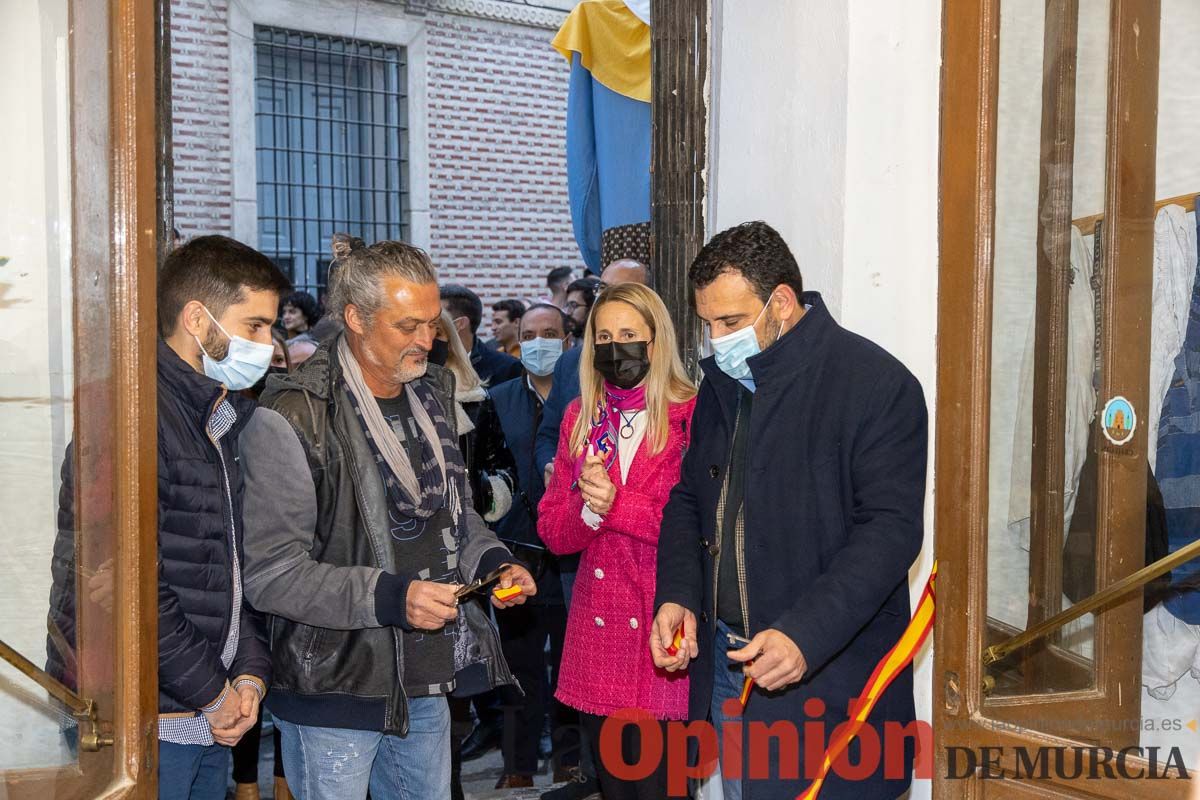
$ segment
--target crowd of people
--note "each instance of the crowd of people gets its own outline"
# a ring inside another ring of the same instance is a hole
[[[672,317],[657,293],[648,253],[610,253],[602,275],[578,277],[567,267],[550,271],[545,298],[492,303],[490,342],[479,336],[485,305],[469,287],[440,281],[427,253],[403,242],[366,243],[339,233],[324,304],[291,286],[270,259],[231,238],[206,235],[181,244],[168,257],[159,277],[159,793],[163,798],[224,798],[231,767],[239,798],[256,798],[261,706],[268,708],[276,734],[276,798],[462,798],[461,764],[499,746],[504,758],[496,787],[529,787],[542,768],[554,771],[545,800],[667,798],[670,765],[640,726],[620,725],[616,751],[623,764],[655,763],[634,780],[600,744],[610,721],[633,709],[665,726],[671,721],[822,721],[830,731],[909,620],[907,572],[921,545],[927,433],[923,392],[913,376],[879,347],[838,327],[817,292],[805,291],[797,261],[774,228],[755,221],[719,233],[700,251],[687,276],[713,350],[698,385],[682,365]],[[67,453],[51,611],[48,670],[72,683],[73,583],[71,453]],[[776,752],[768,778],[722,770],[723,797],[794,797],[807,782]],[[905,792],[912,759],[897,775],[880,767],[853,784],[832,775],[821,797],[894,798]],[[870,725],[913,720],[911,673],[904,674],[881,699]],[[725,733],[719,759],[750,745]],[[749,702],[731,710],[748,678],[757,685]]]

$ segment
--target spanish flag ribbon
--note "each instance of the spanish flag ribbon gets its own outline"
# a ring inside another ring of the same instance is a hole
[[[818,775],[804,792],[796,800],[815,800],[833,764],[865,724],[870,713],[883,693],[897,676],[909,665],[933,628],[935,613],[935,581],[937,573],[937,564],[935,560],[925,587],[912,618],[898,642],[877,665],[850,713],[849,724],[842,727],[835,738],[830,741]],[[748,685],[743,696],[748,692]]]

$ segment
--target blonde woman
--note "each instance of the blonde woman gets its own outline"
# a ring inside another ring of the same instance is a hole
[[[557,554],[582,553],[569,619],[556,698],[579,711],[595,747],[605,718],[622,709],[638,708],[661,721],[686,718],[688,689],[686,674],[655,669],[647,643],[653,617],[659,525],[670,490],[677,483],[696,393],[678,357],[673,326],[661,299],[644,285],[622,284],[607,289],[597,299],[585,331],[580,368],[581,397],[569,406],[563,420],[552,480],[541,503],[538,530],[546,545]],[[633,783],[616,779],[597,756],[601,789],[606,800],[667,797],[665,761],[646,779]],[[625,763],[637,763],[640,747],[635,726],[625,726]]]

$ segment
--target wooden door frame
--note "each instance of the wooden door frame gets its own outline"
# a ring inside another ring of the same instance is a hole
[[[91,388],[97,405],[75,410],[77,436],[105,427],[112,432],[102,440],[113,449],[99,456],[111,462],[114,593],[110,643],[80,633],[79,650],[102,647],[115,660],[110,700],[105,698],[100,711],[105,732],[110,722],[114,745],[94,753],[80,753],[80,763],[54,768],[0,772],[0,788],[12,799],[69,796],[108,798],[153,798],[157,796],[157,715],[158,709],[157,592],[156,235],[155,0],[71,0],[69,14],[72,240],[71,244],[75,342],[93,336],[91,345],[76,348],[76,387],[97,371],[107,374]],[[109,356],[100,370],[89,370],[88,353]],[[86,98],[106,98],[98,104]]]
[[[657,290],[673,320],[680,355],[689,373],[699,377],[703,324],[692,310],[692,290],[687,276],[690,265],[706,240],[705,200],[707,191],[708,147],[711,0],[652,0],[652,65],[651,255]]]
[[[958,610],[940,618],[935,633],[934,697],[934,797],[975,798],[986,793],[979,780],[949,780],[947,745],[977,748],[982,743],[1006,747],[1001,766],[1013,769],[1015,746],[1070,746],[1076,743],[1032,730],[1015,732],[987,727],[1001,717],[984,704],[982,652],[986,613],[988,472],[992,322],[991,292],[995,226],[996,149],[1000,0],[945,0],[943,7],[943,54],[939,189],[940,193],[938,347],[935,520],[939,607]],[[1148,364],[1148,352],[1124,350],[1122,364],[1114,360],[1114,343],[1130,336],[1148,341],[1150,301],[1146,272],[1152,263],[1156,105],[1158,59],[1159,2],[1112,0],[1106,177],[1104,248],[1106,263],[1123,265],[1103,288],[1105,362],[1102,366],[1101,398],[1122,393],[1141,409],[1146,407],[1146,378],[1137,379],[1128,362]],[[1100,519],[1096,571],[1098,589],[1135,570],[1142,562],[1141,542],[1112,540],[1107,531],[1130,530],[1144,523],[1146,443],[1143,434],[1126,451],[1101,454]],[[1116,637],[1140,643],[1141,605],[1135,600],[1101,612],[1096,621],[1096,691],[1072,693],[1064,702],[1047,699],[1038,712],[1085,716],[1101,696],[1123,693],[1126,702],[1137,702],[1141,685],[1115,686],[1112,676],[1129,672],[1140,659],[1140,648],[1106,648]],[[1082,786],[1050,781],[1043,788],[987,781],[986,796],[1073,796],[1073,789],[1093,797],[1183,797],[1188,789],[1181,781],[1093,780]]]
[[[118,583],[116,653],[127,669],[118,669],[115,732],[118,767],[108,797],[158,797],[158,693],[157,430],[157,215],[156,22],[158,9],[154,0],[110,0],[112,11],[111,55],[112,159],[113,350],[117,416],[116,450],[118,557],[125,574]]]

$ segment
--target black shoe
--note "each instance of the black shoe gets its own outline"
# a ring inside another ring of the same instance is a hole
[[[596,778],[586,776],[577,768],[570,768],[571,773],[570,778],[565,784],[540,795],[540,800],[601,800],[599,783]]]
[[[502,723],[495,724],[484,721],[480,721],[464,741],[460,750],[462,762],[470,761],[482,757],[492,750],[500,747],[502,735]]]

